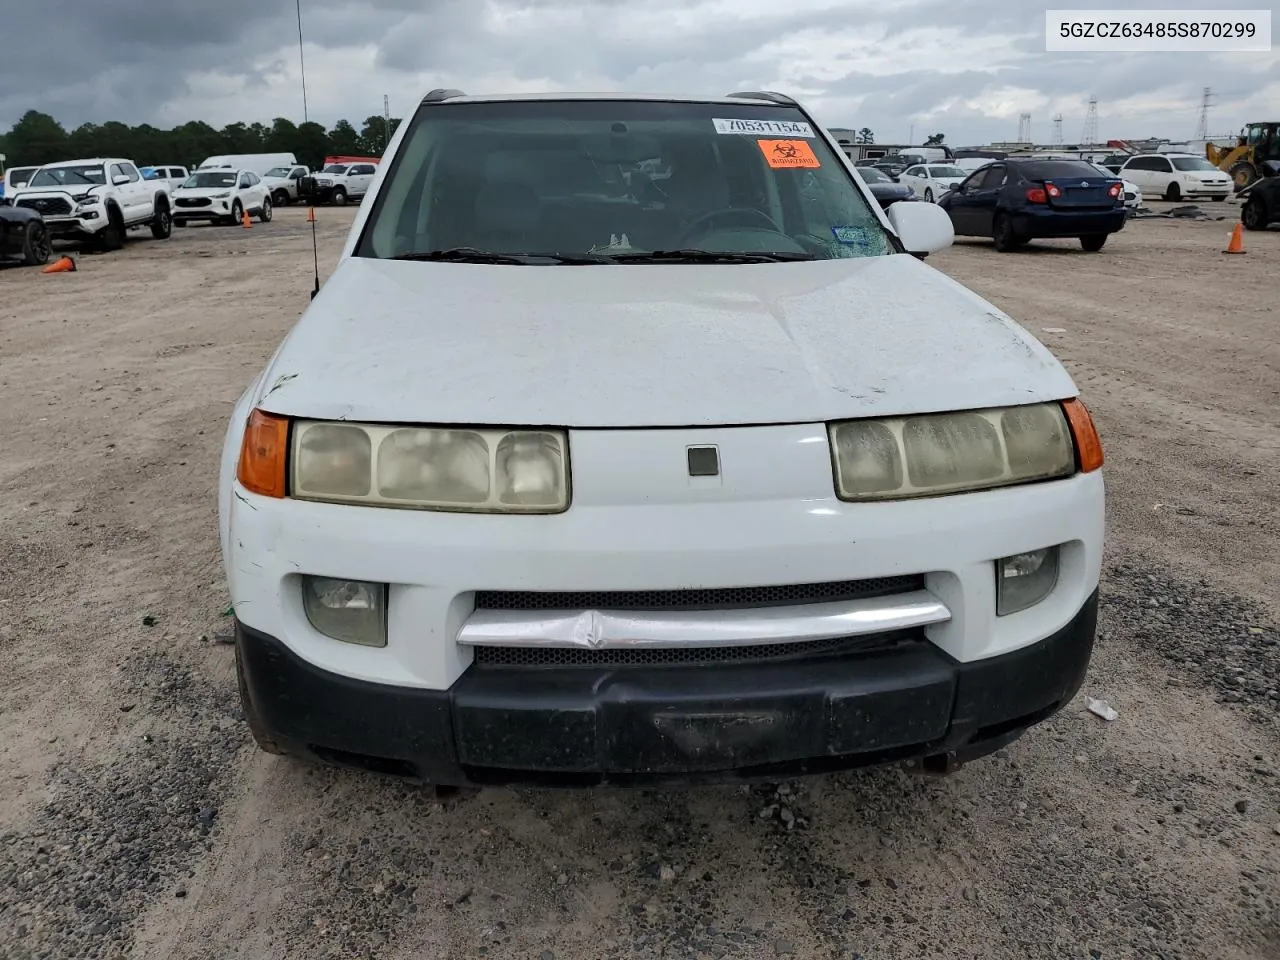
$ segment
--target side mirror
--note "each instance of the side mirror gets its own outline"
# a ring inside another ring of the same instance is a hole
[[[961,185],[957,183],[952,183],[948,185],[948,192],[958,191],[960,189]]]
[[[131,182],[129,177],[125,175],[119,174],[112,177],[112,183],[116,186],[122,186]]]
[[[908,252],[915,255],[935,253],[952,245],[955,237],[954,228],[948,213],[934,203],[895,203],[885,212],[891,225]]]

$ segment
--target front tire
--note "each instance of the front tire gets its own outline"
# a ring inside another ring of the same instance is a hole
[[[1166,190],[1164,194],[1164,199],[1171,202],[1178,202],[1181,198],[1181,191],[1179,185],[1176,183],[1171,183]]]
[[[259,213],[259,221],[264,224],[271,221],[273,214],[273,206],[271,196],[264,197],[261,209]]]
[[[332,202],[338,206],[342,206],[346,204],[348,198],[345,189],[341,188],[337,188],[333,191],[332,198]]]
[[[278,189],[272,194],[271,199],[276,206],[285,206],[289,205],[290,199],[288,192],[283,189]]]
[[[1081,246],[1086,252],[1097,252],[1101,250],[1108,239],[1108,235],[1103,234],[1093,235],[1081,236],[1079,239]]]
[[[1260,178],[1258,169],[1252,162],[1242,161],[1233,165],[1228,172],[1234,182],[1235,188],[1237,192],[1245,189]]]
[[[28,266],[42,266],[49,261],[52,251],[51,243],[45,223],[38,221],[33,221],[27,224],[24,234],[23,253],[23,263]]]
[[[931,188],[926,188],[924,196],[924,200],[930,203],[934,202],[934,196]]]
[[[1254,196],[1248,199],[1242,210],[1241,221],[1245,229],[1252,231],[1259,231],[1266,230],[1269,224],[1266,210],[1262,198]]]
[[[167,204],[159,205],[153,218],[150,227],[153,238],[160,240],[168,239],[172,233],[173,221],[171,212]]]
[[[233,202],[230,219],[232,225],[239,224],[243,221],[244,208],[238,199]]]
[[[97,243],[101,250],[110,252],[119,250],[124,246],[125,229],[122,215],[117,207],[111,207],[108,211],[108,225],[98,234]]]

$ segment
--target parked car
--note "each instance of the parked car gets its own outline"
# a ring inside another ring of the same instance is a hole
[[[948,164],[918,164],[907,168],[899,177],[899,182],[909,187],[915,195],[928,202],[933,202],[947,192],[953,186],[965,180],[966,174],[960,167]]]
[[[0,205],[0,260],[18,258],[27,266],[39,266],[47,263],[51,255],[51,240],[46,226],[40,214],[34,210],[6,205]]]
[[[155,239],[169,239],[172,228],[172,198],[166,181],[145,181],[134,162],[123,158],[93,158],[60,162],[39,167],[25,187],[18,188],[12,200],[14,206],[35,210],[41,214],[51,237],[91,243],[105,250],[117,250],[124,244],[129,230],[148,228]]]
[[[300,180],[300,194],[313,202],[343,205],[348,201],[363,198],[371,185],[377,170],[377,165],[371,162],[339,163],[328,163],[320,172]]]
[[[1266,230],[1271,224],[1280,223],[1280,161],[1267,161],[1262,164],[1264,178],[1254,182],[1248,191],[1241,215],[1241,222],[1247,230]]]
[[[1120,170],[1120,175],[1137,185],[1144,194],[1175,202],[1182,199],[1209,198],[1224,202],[1233,191],[1234,184],[1230,176],[1216,168],[1203,156],[1170,153],[1166,154],[1144,154],[1130,157]]]
[[[900,183],[896,183],[882,171],[872,166],[855,167],[858,175],[866,184],[880,205],[884,209],[897,202],[914,199],[914,195],[910,187]]]
[[[174,196],[174,221],[179,227],[198,221],[226,224],[240,223],[245,212],[265,223],[272,219],[273,214],[271,197],[263,180],[250,169],[199,169],[191,174]]]
[[[39,167],[33,166],[15,167],[6,169],[0,181],[0,202],[10,202],[18,189],[26,185]]]
[[[233,604],[237,671],[246,723],[263,749],[443,784],[642,782],[787,776],[911,759],[938,771],[997,749],[1069,703],[1080,688],[1093,648],[1105,523],[1101,445],[1071,377],[1045,346],[996,307],[915,258],[952,242],[950,221],[935,204],[899,203],[881,211],[807,109],[782,93],[742,93],[715,99],[568,94],[471,97],[433,90],[402,124],[387,150],[387,173],[360,208],[333,271],[274,356],[232,409],[218,480],[221,550]],[[624,168],[639,191],[644,161],[672,170],[658,201],[618,192],[604,176]],[[821,185],[811,202],[800,194],[806,173]]]
[[[299,199],[299,185],[302,178],[310,175],[309,169],[302,165],[287,165],[270,168],[262,178],[269,191],[274,206],[286,206]]]
[[[908,167],[926,162],[926,158],[918,154],[904,154],[900,155],[891,155],[880,158],[874,165],[896,182],[900,176]]]
[[[1010,159],[994,162],[972,174],[938,202],[950,217],[957,236],[993,237],[997,251],[1006,252],[1019,248],[1034,239],[1077,237],[1084,251],[1100,251],[1110,235],[1122,229],[1126,220],[1121,179],[1101,176],[1093,165],[1081,160]]]
[[[175,165],[160,165],[140,168],[144,179],[151,180],[162,180],[167,183],[171,191],[178,189],[189,176],[189,172],[185,166]]]

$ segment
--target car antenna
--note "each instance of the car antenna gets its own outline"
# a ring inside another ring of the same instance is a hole
[[[300,71],[304,116],[304,125],[309,123],[302,24],[301,7],[301,0],[295,0],[299,42]],[[320,281],[318,269],[318,243],[316,235],[316,222],[313,209],[308,218],[310,223],[313,245],[314,285],[310,298],[314,300],[320,289]]]

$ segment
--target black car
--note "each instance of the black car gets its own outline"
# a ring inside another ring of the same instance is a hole
[[[1108,236],[1121,230],[1127,220],[1121,179],[1102,176],[1095,166],[1079,160],[1007,159],[984,166],[944,195],[938,203],[950,216],[956,236],[993,237],[998,252],[1012,251],[1034,239],[1077,237],[1084,251],[1095,252],[1103,248]]]
[[[25,265],[38,266],[48,262],[52,251],[49,234],[42,216],[33,210],[0,204],[0,259],[19,257]]]
[[[856,167],[856,172],[867,185],[870,191],[883,209],[887,209],[892,204],[897,202],[914,200],[914,195],[910,187],[893,181],[889,176],[874,166]]]
[[[1247,198],[1242,209],[1241,220],[1245,228],[1251,230],[1264,230],[1274,223],[1280,223],[1280,162],[1269,161],[1263,164],[1264,179],[1257,180],[1249,190]]]

